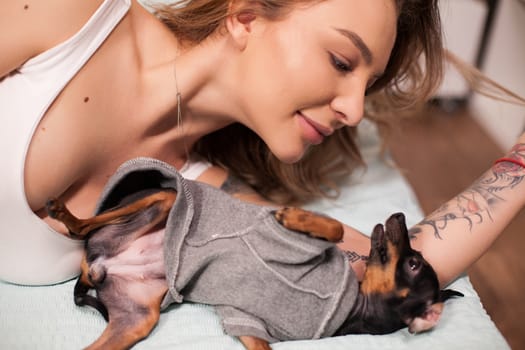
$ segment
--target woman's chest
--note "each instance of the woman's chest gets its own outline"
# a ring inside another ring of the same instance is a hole
[[[156,105],[154,100],[145,101],[141,75],[134,58],[121,58],[131,56],[128,48],[120,46],[106,48],[102,47],[75,76],[59,94],[39,122],[32,136],[25,161],[24,179],[26,196],[29,206],[41,216],[47,216],[40,210],[50,196],[63,198],[78,216],[92,214],[97,199],[107,180],[123,162],[134,157],[143,156],[163,158],[167,142],[163,142],[145,133],[154,118],[151,106]]]

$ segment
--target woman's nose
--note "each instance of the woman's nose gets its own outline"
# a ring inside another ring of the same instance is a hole
[[[339,122],[347,126],[356,126],[363,118],[364,114],[365,88],[355,88],[348,88],[333,99],[331,103],[331,107],[337,115]]]

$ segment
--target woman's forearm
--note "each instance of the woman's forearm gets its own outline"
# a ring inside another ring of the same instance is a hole
[[[366,267],[366,263],[370,250],[370,238],[356,230],[348,226],[344,226],[344,236],[343,241],[338,244],[338,247],[345,252],[352,268],[355,272],[358,279],[362,281]]]
[[[494,165],[468,188],[444,204],[410,229],[411,243],[412,247],[422,253],[435,269],[443,287],[464,272],[486,251],[525,204],[525,168],[512,162],[504,161]],[[339,247],[347,253],[351,265],[360,280],[363,276],[366,262],[370,247],[370,239],[350,227],[345,227],[345,236]],[[514,159],[525,165],[525,135],[519,141],[506,157]]]
[[[509,161],[504,161],[494,165],[467,189],[447,202],[424,219],[410,230],[411,238],[411,243],[414,249],[419,250],[435,269],[442,285],[446,285],[462,273],[484,253],[525,204],[525,169],[521,166]],[[525,164],[525,143],[518,143],[506,156]]]

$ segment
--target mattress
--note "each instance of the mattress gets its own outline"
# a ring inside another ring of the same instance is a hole
[[[106,322],[98,312],[88,307],[77,307],[73,302],[74,280],[51,286],[32,287],[15,285],[0,282],[0,349],[79,349],[88,345],[98,337],[106,326]],[[388,335],[351,335],[315,340],[272,343],[272,349],[281,350],[394,349],[511,349],[485,311],[478,295],[466,275],[460,277],[448,287],[464,292],[465,297],[448,300],[439,324],[430,332],[414,335],[404,329]],[[334,200],[324,199],[311,203],[307,207],[334,217],[366,233],[370,233],[374,225],[385,220],[392,213],[401,211],[405,213],[409,225],[417,223],[423,215],[411,188],[401,174],[392,164],[387,155],[385,159],[379,155],[379,143],[376,130],[369,124],[361,124],[359,131],[359,139],[368,168],[349,177],[343,184],[341,196]],[[242,344],[235,338],[225,335],[214,309],[208,305],[185,303],[180,305],[173,305],[161,314],[159,323],[147,339],[137,344],[134,349],[179,349],[198,350],[243,349]]]

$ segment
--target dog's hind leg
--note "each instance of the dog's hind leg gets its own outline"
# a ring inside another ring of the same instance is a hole
[[[79,219],[72,214],[61,200],[52,198],[47,201],[46,208],[49,216],[64,223],[68,229],[70,237],[81,240],[91,231],[106,225],[122,223],[126,221],[128,216],[156,204],[160,212],[159,219],[165,218],[172,206],[176,198],[176,192],[172,190],[161,190],[137,200],[127,205],[110,210],[96,216],[86,219]]]
[[[109,321],[106,328],[99,338],[86,348],[88,350],[121,350],[128,349],[141,340],[147,337],[158,322],[160,315],[160,304],[167,290],[167,286],[165,281],[158,280],[152,281],[151,280],[146,283],[142,283],[136,281],[126,285],[126,291],[122,293],[120,288],[110,282],[106,287],[110,287],[101,293],[105,293],[103,298],[107,306]]]
[[[344,231],[343,225],[337,220],[295,207],[286,207],[274,212],[274,215],[278,222],[288,229],[306,233],[314,237],[325,239],[332,242],[338,242],[342,239]]]
[[[100,337],[93,343],[86,348],[86,350],[103,350],[107,349],[116,350],[122,350],[131,348],[135,344],[149,335],[149,334],[159,320],[160,312],[152,310],[131,310],[129,311],[139,312],[119,317],[110,318],[108,325]]]

